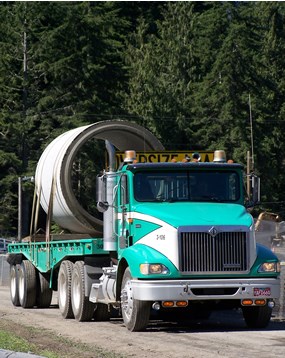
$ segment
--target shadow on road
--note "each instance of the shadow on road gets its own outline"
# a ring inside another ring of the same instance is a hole
[[[151,332],[156,331],[160,331],[172,333],[184,333],[222,332],[255,331],[255,329],[247,328],[240,310],[234,310],[232,311],[217,311],[212,313],[211,317],[207,320],[192,320],[187,321],[186,319],[178,321],[179,320],[163,321],[150,321],[147,331]],[[256,329],[256,331],[285,331],[285,320],[278,320],[272,317],[270,324],[266,328],[262,329]]]

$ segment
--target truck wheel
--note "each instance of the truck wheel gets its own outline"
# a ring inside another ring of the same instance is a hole
[[[272,308],[271,308],[266,305],[266,306],[243,307],[242,308],[243,316],[247,326],[250,328],[265,328],[269,324],[271,317],[272,312]]]
[[[37,293],[36,286],[36,270],[32,263],[31,262],[27,260],[23,260],[20,266],[20,268],[18,274],[19,299],[20,305],[24,308],[31,308],[35,306],[36,300],[36,291]]]
[[[37,284],[37,292],[36,303],[37,307],[42,308],[47,308],[50,306],[52,299],[52,295],[53,291],[52,290],[49,286],[49,275],[46,275],[38,271],[37,274],[38,283]]]
[[[75,318],[72,310],[71,299],[71,284],[73,267],[73,263],[68,260],[66,260],[61,263],[59,272],[58,277],[58,298],[59,308],[62,315],[65,319]]]
[[[151,304],[150,302],[133,299],[132,285],[131,281],[132,277],[128,267],[125,271],[122,282],[121,299],[121,306],[122,316],[125,324],[127,328],[131,331],[142,331],[147,327],[149,320]]]
[[[12,302],[14,306],[19,306],[21,305],[19,299],[19,286],[18,273],[20,269],[20,265],[18,264],[14,265],[11,265],[10,268],[10,292],[11,302]]]
[[[85,284],[84,265],[84,261],[77,261],[74,266],[72,275],[71,288],[71,297],[72,307],[75,319],[81,322],[86,321],[90,321],[93,316],[95,307],[95,303],[90,302],[88,297],[85,296]]]
[[[108,321],[111,317],[111,312],[109,309],[108,305],[106,304],[101,303],[97,303],[96,305],[95,303],[95,310],[93,314],[93,316],[94,320],[99,322],[100,321]]]

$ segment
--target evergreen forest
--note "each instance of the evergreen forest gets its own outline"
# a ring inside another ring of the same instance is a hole
[[[285,218],[285,3],[277,1],[248,2],[212,1],[141,2],[123,1],[58,1],[8,2],[0,1],[0,232],[0,236],[17,236],[18,177],[33,177],[37,162],[44,148],[58,135],[73,128],[103,120],[118,119],[133,121],[147,128],[158,137],[168,150],[205,150],[224,149],[228,157],[247,166],[247,152],[252,153],[251,168],[261,179],[261,202],[257,210],[266,210],[278,213]],[[33,194],[33,184],[26,180],[23,184],[24,199],[23,210],[26,214]],[[24,231],[28,231],[27,223]]]

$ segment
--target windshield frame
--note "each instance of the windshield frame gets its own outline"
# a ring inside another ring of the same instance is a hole
[[[241,203],[243,192],[242,188],[243,182],[239,171],[234,168],[227,168],[227,170],[223,170],[214,167],[208,168],[202,170],[198,168],[185,168],[182,170],[157,170],[153,171],[145,170],[139,170],[134,173],[133,183],[134,197],[137,202],[207,202],[230,203]],[[161,180],[159,193],[156,181]],[[149,196],[145,194],[147,186],[151,193]],[[139,185],[139,181],[149,179]],[[201,190],[202,182],[206,187]],[[198,196],[198,189],[200,186],[201,192]],[[163,185],[168,188],[164,190]],[[177,185],[175,188],[175,179]],[[193,187],[196,183],[196,189]]]

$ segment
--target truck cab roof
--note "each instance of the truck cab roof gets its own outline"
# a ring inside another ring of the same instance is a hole
[[[180,162],[176,163],[168,162],[164,162],[162,163],[143,163],[127,164],[125,169],[133,172],[143,170],[175,170],[208,169],[235,170],[239,169],[239,170],[243,169],[243,165],[235,163],[230,163],[232,164],[227,163],[213,162],[198,162],[200,163],[190,162],[186,163]]]

